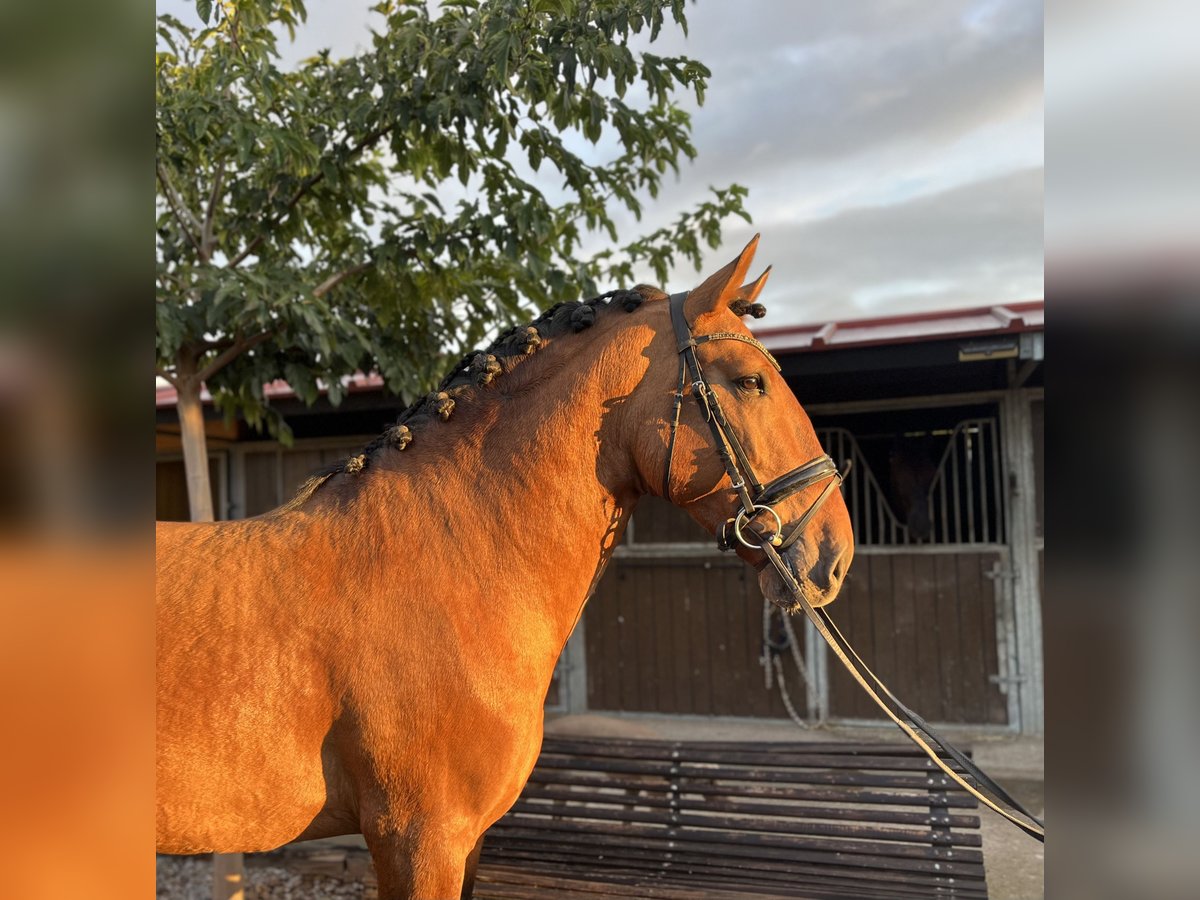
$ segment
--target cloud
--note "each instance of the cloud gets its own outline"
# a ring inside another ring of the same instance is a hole
[[[1043,170],[1037,166],[897,204],[849,209],[827,218],[775,227],[765,233],[757,255],[759,265],[774,264],[773,276],[765,298],[770,314],[763,324],[775,325],[887,315],[937,308],[957,308],[1035,298],[1042,295],[1042,230]],[[753,229],[739,229],[728,234],[731,248],[748,239]]]
[[[1029,0],[850,4],[789,4],[750,0],[689,6],[689,37],[666,32],[654,52],[688,54],[704,62],[713,71],[706,105],[692,111],[698,158],[663,193],[644,223],[621,222],[630,235],[661,223],[701,199],[708,186],[739,182],[749,187],[753,229],[731,222],[724,246],[706,258],[706,272],[725,263],[756,229],[764,232],[759,257],[776,265],[768,294],[772,322],[849,318],[1025,299],[1042,292],[1042,6]],[[695,272],[672,272],[672,288],[696,281]]]
[[[679,48],[706,62],[714,72],[709,102],[695,116],[697,140],[704,145],[697,169],[701,173],[736,157],[751,165],[769,167],[801,160],[815,162],[867,155],[894,141],[941,143],[1011,114],[1040,97],[1042,85],[1042,24],[1040,3],[1005,3],[1003,15],[985,16],[987,4],[839,4],[830,19],[830,5],[741,3],[702,5],[692,17],[692,37]]]
[[[775,0],[710,1],[688,6],[689,35],[668,24],[652,46],[641,36],[635,46],[663,55],[687,54],[713,70],[704,107],[690,102],[698,157],[647,206],[641,222],[622,212],[614,216],[622,243],[664,224],[705,198],[710,185],[746,184],[755,228],[731,221],[722,247],[705,258],[705,272],[726,263],[755,230],[763,230],[760,260],[776,264],[768,295],[772,323],[878,315],[1024,299],[1042,294],[1043,8],[1037,0],[922,0],[882,3],[782,3]],[[311,4],[309,21],[293,46],[281,43],[285,60],[297,60],[329,45],[337,57],[365,50],[380,19],[367,13],[371,0]],[[677,289],[699,280],[690,268],[673,272],[668,286]],[[538,177],[550,197],[558,194],[560,178]],[[594,251],[610,247],[607,235],[595,235],[586,245]],[[588,153],[616,152],[607,144]]]

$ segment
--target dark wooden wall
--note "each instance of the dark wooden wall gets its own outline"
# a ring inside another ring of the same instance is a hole
[[[998,686],[988,679],[998,674],[996,596],[998,581],[989,575],[1002,558],[999,552],[974,552],[961,549],[943,553],[897,553],[859,554],[854,560],[841,595],[829,608],[836,623],[865,662],[900,699],[931,721],[954,723],[1007,724],[1007,703]],[[883,713],[833,658],[829,664],[831,717],[881,719]]]
[[[762,601],[755,573],[734,557],[711,559],[624,559],[615,561],[584,613],[589,709],[765,717],[787,716],[777,689],[765,690],[759,657],[762,651]],[[989,576],[1001,557],[998,552],[956,552],[940,553],[859,554],[841,595],[829,611],[862,658],[902,700],[933,722],[1007,724],[1007,700],[990,677],[998,674],[996,593],[998,582]],[[832,657],[829,663],[830,716],[834,718],[878,719],[884,716]],[[785,675],[793,702],[802,715],[806,712],[804,684],[789,654],[784,654]],[[799,639],[803,640],[804,622],[792,620]]]
[[[617,556],[585,609],[585,635],[588,705],[590,709],[732,716],[783,717],[787,715],[776,687],[767,692],[759,659],[762,648],[762,598],[755,573],[733,554],[716,554],[711,536],[680,510],[657,498],[647,497],[639,503],[625,544],[655,554],[647,557]],[[802,716],[806,711],[804,683],[789,654],[784,654],[784,674],[795,705]],[[706,555],[669,552],[671,547],[712,551]],[[803,642],[802,624],[797,635]]]
[[[344,443],[339,442],[317,448],[302,446],[287,448],[260,445],[261,449],[250,448],[224,451],[230,470],[237,464],[243,465],[242,489],[238,494],[230,483],[230,517],[240,518],[258,515],[273,509],[292,497],[301,484],[311,475],[324,466],[341,460],[359,450],[369,439],[347,438]],[[182,460],[160,459],[156,461],[156,520],[187,521],[189,517],[186,484]],[[218,471],[217,454],[212,454],[210,465],[210,478],[213,494],[214,509],[219,511],[223,508],[218,494],[221,484]]]
[[[585,611],[588,707],[592,709],[711,715],[783,717],[787,714],[776,689],[766,691],[759,659],[762,640],[762,600],[755,573],[735,556],[703,560],[692,558],[626,559],[615,561]],[[783,664],[796,709],[805,713],[804,686],[789,656]]]
[[[682,512],[659,500],[647,499],[639,505],[625,549],[617,555],[584,612],[588,708],[598,710],[785,718],[787,714],[776,688],[765,689],[762,665],[762,598],[755,573],[734,555],[704,554],[712,539]],[[997,634],[997,592],[1007,584],[990,576],[995,568],[1005,568],[1004,551],[950,546],[943,548],[860,548],[840,597],[829,608],[835,620],[864,660],[901,699],[933,722],[1007,724],[1007,699],[990,677],[999,674]],[[830,718],[875,719],[884,716],[831,655],[828,663]],[[791,699],[802,716],[807,713],[805,684],[788,652],[781,655]],[[792,619],[799,640],[804,641],[805,621]]]
[[[305,480],[323,467],[342,460],[362,447],[364,442],[353,439],[345,444],[317,449],[302,447],[289,448],[285,450],[269,449],[248,452],[245,457],[245,516],[259,515],[272,509],[291,498]]]
[[[190,521],[190,513],[184,464],[181,460],[156,460],[156,521]],[[210,484],[212,496],[213,509],[219,512],[221,505],[219,494],[219,479],[215,459],[210,465]]]

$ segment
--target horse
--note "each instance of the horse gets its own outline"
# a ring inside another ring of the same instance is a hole
[[[888,462],[890,475],[891,499],[898,518],[908,529],[909,536],[917,543],[926,543],[932,539],[934,522],[930,502],[930,490],[938,471],[936,451],[933,438],[927,435],[917,438],[903,437],[896,434],[889,449]]]
[[[157,523],[157,846],[165,853],[266,851],[294,841],[361,832],[373,857],[381,898],[470,896],[484,832],[517,800],[541,749],[544,702],[555,664],[641,495],[666,496],[712,534],[734,511],[737,492],[713,447],[703,412],[689,403],[668,422],[682,372],[664,291],[641,286],[590,301],[558,303],[529,326],[514,328],[454,368],[439,390],[422,399],[360,453],[309,480],[288,504],[256,518],[226,523]],[[739,317],[763,312],[757,299],[769,272],[744,285],[758,236],[739,255],[688,294],[681,311],[697,340],[696,353],[748,460],[762,473],[777,474],[821,452],[815,432],[792,392]],[[772,513],[805,526],[779,554],[812,605],[835,599],[854,551],[849,516],[838,490],[819,510],[803,511],[819,488],[793,488]],[[744,540],[733,549],[755,568],[765,596],[793,611],[797,602],[762,553]],[[757,515],[739,523],[758,533],[770,526]]]

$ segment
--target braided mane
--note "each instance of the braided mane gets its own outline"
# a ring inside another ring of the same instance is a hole
[[[449,420],[459,401],[505,372],[504,361],[511,368],[540,348],[546,340],[588,329],[595,321],[597,316],[615,305],[630,313],[648,299],[667,299],[667,294],[658,287],[639,285],[632,289],[613,290],[587,301],[562,301],[548,308],[528,325],[512,327],[502,333],[485,349],[469,352],[453,366],[435,390],[408,406],[386,430],[358,453],[322,469],[306,480],[292,499],[277,509],[282,512],[300,508],[328,480],[338,474],[356,475],[365,470],[380,451],[387,448],[403,451],[414,439],[414,429],[429,422]],[[762,304],[738,297],[729,304],[735,315],[761,318],[766,311]]]
[[[528,325],[515,326],[502,333],[485,349],[469,352],[453,366],[435,390],[408,406],[386,430],[358,453],[322,469],[306,480],[292,499],[279,508],[279,512],[293,510],[306,503],[324,483],[337,474],[358,474],[367,469],[379,451],[389,448],[403,451],[415,438],[414,430],[430,422],[449,420],[459,401],[504,373],[504,362],[516,364],[539,349],[546,340],[585,330],[594,324],[597,316],[615,305],[630,313],[648,299],[661,299],[668,296],[658,288],[640,285],[631,290],[613,290],[589,300],[559,302],[544,311]]]

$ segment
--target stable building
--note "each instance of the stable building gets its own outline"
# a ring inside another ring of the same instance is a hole
[[[811,418],[826,451],[841,465],[851,463],[843,488],[856,538],[855,559],[831,614],[862,658],[899,697],[931,721],[1037,734],[1043,732],[1042,619],[1043,572],[1044,303],[1040,301],[991,308],[754,331],[779,360],[786,380]],[[563,661],[564,709],[763,717],[795,716],[809,722],[861,723],[883,721],[883,715],[844,671],[809,625],[765,609],[754,573],[734,555],[718,553],[710,536],[674,507],[650,497],[640,505]]]
[[[855,527],[856,556],[840,596],[828,609],[861,657],[900,698],[932,722],[1035,734],[1044,731],[1042,662],[1044,401],[1044,303],[1037,301],[978,309],[754,331],[774,354],[832,458],[851,465],[842,489]],[[558,667],[547,701],[548,710],[781,718],[848,724],[885,721],[805,623],[764,608],[755,573],[674,507],[647,497],[638,508]],[[258,515],[285,501],[313,470],[359,450],[402,410],[374,375],[352,379],[345,401],[335,409],[323,400],[308,408],[282,382],[265,386],[265,394],[294,430],[293,447],[262,439],[240,422],[227,424],[208,406],[208,436],[215,508],[220,519]],[[156,389],[157,511],[159,519],[186,519],[187,506],[173,388]]]

